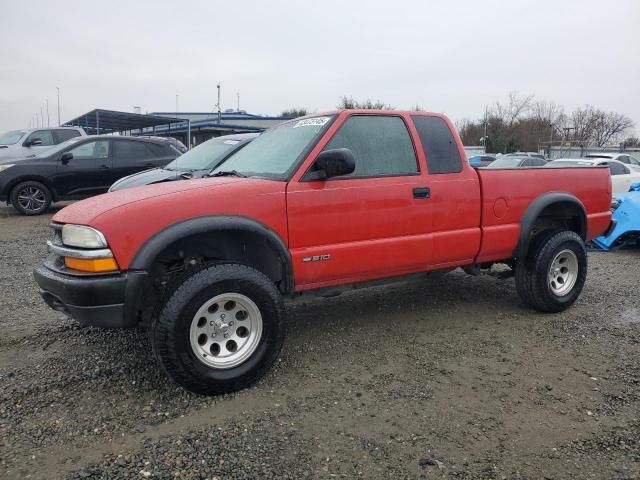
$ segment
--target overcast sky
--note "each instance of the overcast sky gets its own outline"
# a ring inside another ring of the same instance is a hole
[[[177,93],[180,111],[212,111],[216,102],[216,83],[222,84],[222,108],[236,108],[236,92],[240,92],[240,107],[250,113],[276,115],[288,107],[305,107],[313,111],[333,109],[342,95],[382,101],[400,109],[417,104],[427,110],[447,113],[455,120],[481,117],[485,106],[515,91],[554,101],[570,109],[587,104],[629,115],[640,129],[640,0],[490,1],[311,1],[126,1],[69,1],[41,2],[0,0],[0,129],[25,128],[48,99],[52,125],[57,122],[56,87],[60,87],[63,121],[97,107],[131,112],[136,104],[144,111],[174,111]]]

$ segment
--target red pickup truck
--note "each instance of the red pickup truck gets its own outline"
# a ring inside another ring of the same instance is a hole
[[[578,298],[587,276],[587,259],[584,242],[606,231],[610,224],[611,180],[607,167],[578,169],[523,168],[507,170],[471,169],[459,138],[450,121],[442,115],[423,112],[353,110],[331,112],[293,120],[267,131],[218,167],[209,178],[140,187],[99,196],[66,207],[53,217],[53,239],[48,243],[51,254],[34,274],[47,304],[87,324],[102,327],[147,326],[155,355],[166,372],[186,389],[205,394],[233,391],[249,385],[265,373],[278,356],[285,334],[283,298],[309,291],[335,290],[348,285],[461,266],[473,274],[498,262],[508,265],[514,273],[517,291],[525,303],[542,312],[560,312]]]

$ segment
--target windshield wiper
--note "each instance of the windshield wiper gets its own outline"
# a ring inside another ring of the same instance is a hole
[[[210,174],[206,176],[212,177],[233,176],[235,176],[243,178],[247,178],[248,176],[239,172],[236,170],[231,170],[227,171],[220,171],[213,174]]]

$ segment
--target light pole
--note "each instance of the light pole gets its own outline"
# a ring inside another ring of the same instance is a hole
[[[50,121],[49,106],[48,99],[46,99],[46,103],[47,121],[47,127],[50,127]]]
[[[217,93],[218,99],[217,103],[218,115],[218,122],[220,125],[221,120],[221,116],[220,97],[220,85],[218,82],[217,87]]]
[[[57,91],[57,108],[58,122],[58,126],[62,125],[61,124],[60,115],[60,88],[58,87],[56,87]]]

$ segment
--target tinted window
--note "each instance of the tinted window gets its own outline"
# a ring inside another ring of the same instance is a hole
[[[56,143],[60,143],[75,137],[81,136],[80,132],[76,130],[68,129],[61,129],[53,131],[56,138]]]
[[[78,159],[83,160],[81,159],[107,158],[109,155],[109,141],[105,140],[101,140],[99,141],[93,141],[82,144],[69,150],[73,155],[74,160]]]
[[[520,166],[525,167],[529,167],[533,166],[533,160],[530,158],[526,158],[528,159],[523,160]]]
[[[547,162],[543,159],[538,158],[534,158],[533,161],[533,165],[536,166],[544,166]]]
[[[353,116],[348,118],[324,149],[349,148],[355,156],[356,166],[354,173],[344,177],[363,176],[397,175],[414,173],[418,172],[417,161],[413,145],[404,121],[400,117],[386,116]]]
[[[640,165],[640,161],[636,158],[633,156],[629,156],[629,160],[630,164],[636,165]]]
[[[42,141],[41,146],[50,146],[55,144],[52,134],[51,130],[39,130],[39,131],[32,132],[26,140],[30,142],[39,139]]]
[[[603,165],[608,165],[611,172],[611,175],[620,175],[629,173],[629,171],[622,165],[618,163],[614,162],[611,162],[607,163],[603,163]]]
[[[621,155],[617,157],[617,160],[623,163],[628,164],[630,163],[629,158],[629,157],[625,155]]]
[[[453,136],[449,128],[442,118],[437,117],[423,116],[413,116],[412,118],[417,129],[423,147],[427,162],[429,174],[457,173],[462,171],[462,166],[457,146]]]
[[[115,156],[120,160],[139,160],[154,157],[153,153],[148,149],[145,143],[136,141],[115,141]]]
[[[146,146],[157,156],[175,156],[181,154],[176,149],[172,149],[171,145],[167,144],[166,145],[155,143],[147,143]]]

